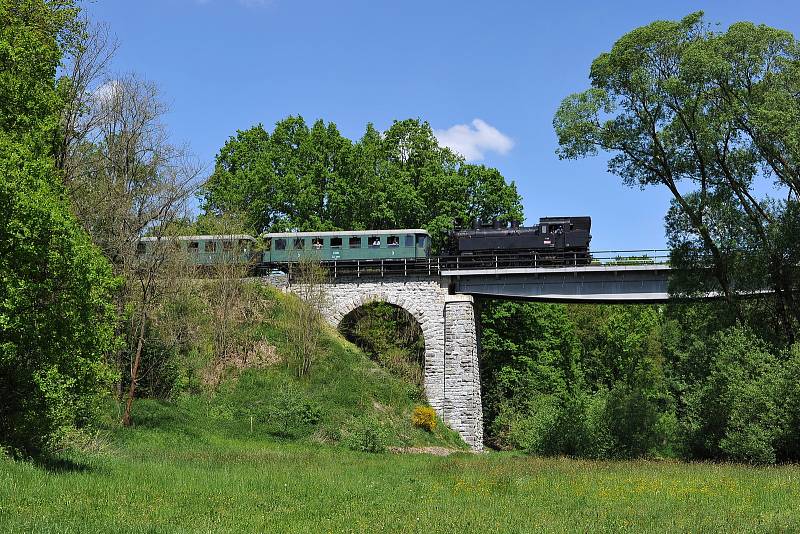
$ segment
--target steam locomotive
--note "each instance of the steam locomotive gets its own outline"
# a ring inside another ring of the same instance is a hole
[[[447,254],[455,256],[474,256],[503,255],[534,256],[539,258],[542,264],[555,263],[588,264],[591,260],[589,251],[591,223],[591,218],[586,215],[576,217],[541,217],[537,225],[528,227],[520,226],[519,222],[503,223],[496,220],[488,224],[476,220],[471,229],[457,228],[448,234]]]

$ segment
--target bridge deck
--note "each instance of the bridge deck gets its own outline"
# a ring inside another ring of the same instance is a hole
[[[669,297],[668,288],[669,266],[656,264],[644,265],[568,266],[557,268],[476,269],[465,271],[442,271],[441,275],[453,277],[455,291],[459,293],[496,297],[555,302],[593,302],[597,303],[642,302],[654,303],[667,301]]]

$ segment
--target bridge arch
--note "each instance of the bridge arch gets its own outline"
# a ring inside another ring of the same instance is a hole
[[[420,303],[411,302],[394,293],[388,292],[368,292],[361,296],[352,298],[338,306],[334,316],[335,323],[334,326],[338,329],[345,316],[363,306],[375,303],[387,303],[402,309],[409,313],[417,322],[422,330],[425,341],[425,349],[426,353],[437,349],[433,340],[429,340],[430,335],[426,335],[425,326],[431,323],[436,318],[430,316],[433,311],[424,309]],[[429,327],[429,334],[433,333]]]
[[[322,285],[325,296],[322,312],[329,324],[338,329],[344,317],[361,306],[376,302],[384,302],[404,309],[417,321],[422,332],[425,347],[423,384],[427,399],[440,418],[457,431],[474,450],[481,450],[483,446],[482,410],[478,360],[478,345],[472,297],[464,295],[449,295],[447,281],[436,275],[398,278],[374,278],[360,277],[338,278]]]

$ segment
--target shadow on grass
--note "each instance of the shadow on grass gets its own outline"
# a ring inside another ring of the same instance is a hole
[[[85,461],[79,459],[62,456],[44,456],[31,459],[31,464],[38,468],[53,474],[66,473],[76,473],[95,472],[99,470]]]

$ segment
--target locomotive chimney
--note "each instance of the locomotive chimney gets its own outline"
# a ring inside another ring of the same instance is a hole
[[[499,220],[498,219],[494,219],[493,222],[493,228],[496,229],[500,229],[500,224],[501,224]]]
[[[475,218],[473,222],[473,229],[475,230],[479,230],[481,227],[481,222],[480,218]]]
[[[520,221],[516,220],[512,220],[511,223],[511,227],[512,229],[516,229],[519,228],[520,224]]]

